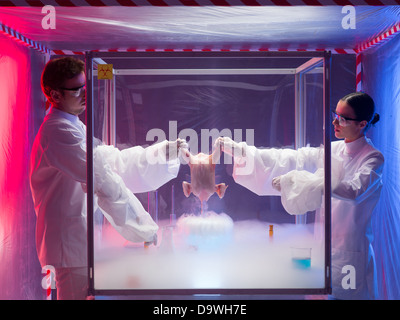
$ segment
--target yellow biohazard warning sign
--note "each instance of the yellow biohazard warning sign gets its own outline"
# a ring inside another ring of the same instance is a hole
[[[113,76],[113,65],[111,64],[99,64],[98,67],[98,79],[109,79],[111,80]]]

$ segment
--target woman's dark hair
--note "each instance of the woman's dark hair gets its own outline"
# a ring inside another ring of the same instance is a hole
[[[353,109],[355,114],[358,121],[362,121],[364,120],[368,122],[367,128],[371,124],[377,123],[380,119],[379,114],[375,113],[375,104],[372,98],[368,94],[361,92],[354,92],[345,96],[340,100],[347,103]]]

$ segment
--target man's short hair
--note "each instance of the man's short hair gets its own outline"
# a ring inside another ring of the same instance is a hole
[[[42,73],[41,82],[42,91],[50,102],[53,102],[50,94],[51,90],[55,90],[59,89],[63,86],[65,81],[73,78],[79,74],[85,71],[85,66],[84,62],[76,58],[72,57],[64,57],[51,60],[47,63]]]

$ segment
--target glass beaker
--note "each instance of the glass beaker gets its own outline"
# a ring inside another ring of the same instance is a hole
[[[295,268],[302,269],[307,269],[311,267],[311,254],[312,248],[308,247],[291,247],[291,251],[292,263],[293,264]]]
[[[162,227],[162,237],[161,241],[160,248],[163,252],[173,252],[174,250],[173,237],[173,233],[174,227],[172,226],[166,226]]]

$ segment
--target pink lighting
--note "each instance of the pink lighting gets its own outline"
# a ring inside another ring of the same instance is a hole
[[[28,182],[27,178],[30,141],[31,85],[30,60],[29,49],[12,40],[0,35],[1,39],[0,54],[0,195],[0,281],[1,285],[0,298],[9,297],[18,297],[19,290],[16,286],[25,276],[20,274],[16,278],[7,271],[13,268],[18,268],[22,264],[23,252],[20,247],[26,245],[22,241],[26,227],[27,219],[30,213],[25,209],[28,192]]]

